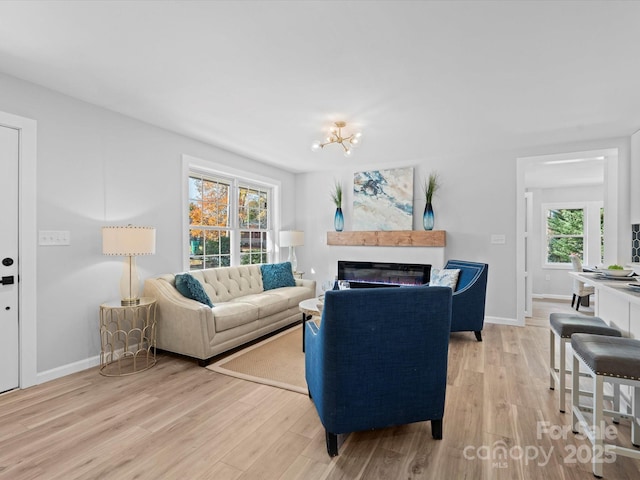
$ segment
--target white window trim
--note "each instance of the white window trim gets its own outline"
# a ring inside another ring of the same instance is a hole
[[[281,215],[281,182],[276,179],[238,169],[222,164],[183,154],[182,159],[182,205],[183,271],[189,271],[189,259],[190,255],[189,240],[189,233],[190,221],[188,213],[189,183],[189,177],[192,172],[196,172],[217,177],[248,183],[265,187],[271,189],[271,211],[270,228],[267,235],[267,248],[271,258],[277,257],[274,238],[275,232],[280,231]],[[239,242],[236,242],[235,234],[238,225],[231,225],[232,232],[231,241],[231,251],[232,265],[235,266],[239,258]],[[232,194],[230,201],[230,208],[237,208],[237,201]]]
[[[572,270],[572,263],[548,263],[546,251],[548,245],[547,230],[547,211],[551,209],[582,209],[584,213],[583,252],[583,263],[590,265],[594,263],[600,264],[600,210],[603,206],[603,201],[588,201],[584,202],[560,202],[546,203],[541,205],[541,233],[542,239],[541,243],[542,247],[541,258],[543,268],[549,269]],[[593,262],[594,255],[599,261]]]

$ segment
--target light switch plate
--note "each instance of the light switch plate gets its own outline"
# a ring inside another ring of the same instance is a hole
[[[39,241],[39,245],[46,246],[59,246],[70,245],[70,231],[45,231],[41,230],[38,235]]]
[[[491,237],[491,244],[505,244],[506,242],[506,235],[502,234],[492,234]]]

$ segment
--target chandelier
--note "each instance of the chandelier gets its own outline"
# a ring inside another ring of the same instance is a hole
[[[346,122],[338,121],[329,129],[329,135],[324,142],[318,141],[314,142],[311,147],[312,151],[318,151],[327,145],[332,144],[339,144],[343,148],[345,157],[350,157],[352,154],[352,149],[360,144],[362,133],[358,132],[343,136],[342,129],[346,126]]]

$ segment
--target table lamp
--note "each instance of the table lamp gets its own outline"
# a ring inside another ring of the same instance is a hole
[[[297,272],[297,259],[295,253],[295,246],[304,246],[304,232],[300,231],[281,231],[279,236],[280,240],[280,247],[289,247],[289,254],[288,261],[291,263],[293,272]]]
[[[141,255],[150,255],[155,254],[156,229],[152,227],[138,227],[129,225],[123,226],[102,227],[103,255],[116,255],[125,257],[123,272],[120,283],[121,305],[126,306],[136,305],[140,304],[139,291],[139,278],[136,265],[135,257]]]

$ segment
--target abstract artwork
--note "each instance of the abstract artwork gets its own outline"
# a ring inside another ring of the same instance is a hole
[[[353,230],[357,231],[368,230],[412,230],[413,224],[413,167],[405,168],[360,172],[354,174],[354,191]]]

